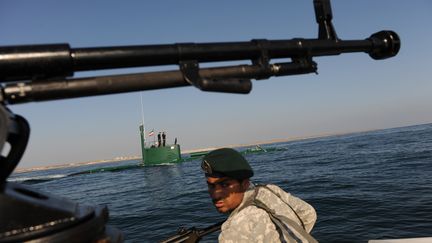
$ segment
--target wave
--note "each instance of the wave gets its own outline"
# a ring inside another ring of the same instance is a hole
[[[7,180],[10,182],[15,182],[28,184],[32,184],[39,183],[56,179],[63,178],[69,176],[66,174],[56,174],[52,175],[48,175],[36,176],[24,177],[20,177],[8,178]]]

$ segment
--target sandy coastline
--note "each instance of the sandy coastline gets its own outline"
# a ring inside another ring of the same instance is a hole
[[[353,133],[341,133],[339,134],[322,134],[313,136],[301,137],[296,137],[281,139],[275,139],[264,141],[245,144],[234,144],[217,147],[213,147],[194,149],[185,150],[180,153],[184,154],[206,151],[212,150],[224,147],[236,148],[249,147],[259,145],[265,145],[269,144],[285,142],[303,140],[307,139],[318,138],[341,135],[352,134]],[[42,166],[38,167],[24,168],[19,168],[14,171],[14,173],[19,173],[35,171],[55,169],[75,167],[87,165],[107,163],[111,162],[129,160],[137,160],[141,159],[141,155],[135,156],[126,156],[118,157],[111,159],[107,159],[94,161],[80,162],[69,163],[57,165]]]

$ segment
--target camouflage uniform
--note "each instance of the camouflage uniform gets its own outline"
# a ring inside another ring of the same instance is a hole
[[[250,204],[256,194],[255,187],[251,182],[251,185],[245,193],[241,204],[236,209],[232,211],[226,222],[223,223],[219,237],[219,242],[229,243],[240,242],[260,242],[264,243],[273,242],[297,242],[292,238],[284,239],[283,235],[279,234],[278,230],[267,212],[263,209]],[[276,208],[278,210],[283,207],[288,208],[288,211],[281,211],[286,217],[295,222],[300,226],[304,226],[304,228],[307,232],[306,234],[310,232],[316,220],[316,213],[312,206],[302,200],[287,193],[277,186],[273,185],[266,185],[272,193],[266,193],[265,190],[259,190],[258,194],[263,200],[269,208]],[[274,193],[280,195],[283,200],[291,206],[279,202],[277,197]],[[305,242],[314,242],[315,239],[308,241],[301,237],[299,239]]]

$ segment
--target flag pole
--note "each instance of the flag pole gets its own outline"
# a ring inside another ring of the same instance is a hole
[[[146,131],[144,123],[144,118],[143,103],[142,92],[140,92],[141,104],[141,109],[142,121],[144,136],[144,146],[145,148],[146,138],[145,140],[146,135]]]

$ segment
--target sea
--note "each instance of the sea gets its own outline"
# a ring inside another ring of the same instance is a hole
[[[311,234],[320,242],[366,242],[372,239],[385,239],[423,237],[432,237],[432,124],[412,126],[309,139],[262,145],[270,151],[246,154],[255,172],[253,182],[259,184],[275,184],[310,203],[317,211],[318,218]],[[28,185],[32,188],[66,198],[87,205],[107,205],[110,213],[108,224],[122,230],[126,242],[158,242],[176,233],[179,227],[190,227],[203,228],[225,219],[226,215],[220,214],[215,210],[209,198],[199,159],[192,159],[181,164],[146,167],[132,167],[128,169],[90,174],[75,174],[84,171],[102,167],[124,166],[138,164],[136,160],[124,161],[102,164],[13,174],[8,180]],[[217,242],[218,232],[205,237],[201,242]]]

